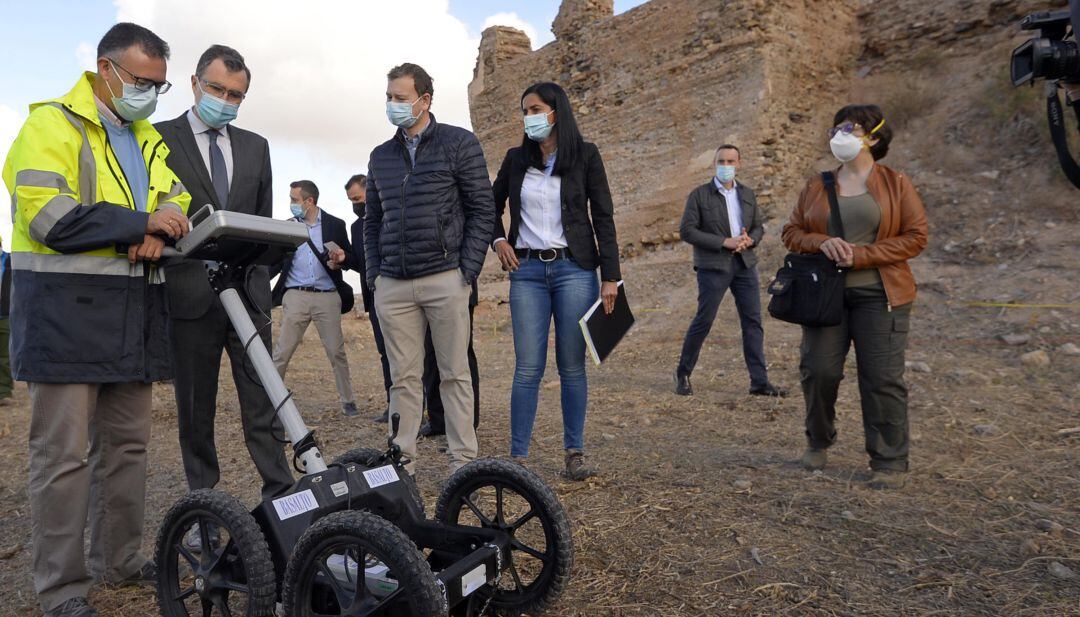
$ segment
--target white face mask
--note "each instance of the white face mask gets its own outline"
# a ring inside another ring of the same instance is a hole
[[[851,161],[858,157],[864,145],[863,139],[847,132],[839,131],[830,141],[830,148],[834,156],[842,163],[846,163]]]

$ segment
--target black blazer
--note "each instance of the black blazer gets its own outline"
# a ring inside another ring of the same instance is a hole
[[[352,254],[348,266],[360,274],[361,290],[365,312],[370,313],[374,305],[374,292],[368,285],[366,279],[366,268],[364,242],[364,216],[362,213],[351,225]]]
[[[231,144],[233,168],[226,210],[268,217],[272,217],[272,176],[268,142],[258,134],[229,125],[227,129]],[[166,163],[176,174],[192,197],[188,214],[193,215],[206,204],[211,204],[216,209],[222,209],[212,185],[210,176],[196,143],[186,112],[176,119],[160,122],[155,125],[170,151]],[[203,261],[171,259],[165,269],[167,295],[172,319],[199,319],[205,314],[216,297],[208,282]],[[258,310],[268,314],[271,306],[270,277],[266,266],[253,266],[247,280],[247,294]]]
[[[353,268],[353,247],[350,243],[345,222],[322,209],[321,213],[322,227],[322,239],[324,244],[333,241],[345,252],[346,260],[338,270],[330,270],[330,276],[343,299],[343,312],[348,312],[344,305],[352,295],[352,287],[343,281],[343,270],[347,268]],[[280,306],[286,290],[285,283],[292,266],[295,252],[290,252],[277,264],[271,267],[269,273],[271,277],[280,275],[274,286],[272,294],[273,307]],[[325,264],[327,257],[324,247],[318,246],[319,256]]]
[[[731,230],[726,200],[712,180],[697,188],[688,197],[680,227],[680,238],[693,246],[693,260],[696,269],[725,271],[730,270],[733,257],[738,257],[748,269],[757,265],[757,257],[754,250],[761,240],[764,232],[761,212],[757,205],[754,191],[740,182],[735,183],[739,202],[742,226],[753,241],[751,247],[738,254],[722,246],[725,238],[740,235],[741,230]]]
[[[583,268],[593,270],[599,267],[602,281],[616,281],[621,278],[619,252],[613,213],[613,205],[603,163],[597,146],[585,141],[578,163],[571,172],[561,177],[562,224],[570,253]],[[516,147],[507,152],[493,185],[497,214],[495,229],[492,241],[504,236],[511,246],[515,245],[521,218],[521,188],[529,163],[523,147]],[[502,217],[509,197],[511,222],[508,234],[503,224]]]

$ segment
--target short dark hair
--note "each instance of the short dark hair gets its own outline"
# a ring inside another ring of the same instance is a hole
[[[345,185],[345,190],[348,190],[352,185],[356,184],[360,184],[361,186],[366,188],[366,175],[362,174],[355,174],[349,178]]]
[[[169,60],[170,50],[168,44],[153,32],[146,28],[130,22],[122,22],[114,25],[107,31],[100,41],[97,48],[97,58],[108,57],[136,45],[140,47],[142,51],[152,58]]]
[[[311,180],[299,180],[291,183],[289,188],[298,188],[302,199],[312,198],[314,203],[318,204],[319,192],[317,187]]]
[[[879,140],[874,145],[868,147],[875,161],[882,159],[887,155],[890,143],[893,136],[892,129],[887,123],[883,124],[884,116],[880,106],[872,104],[864,105],[849,105],[842,108],[834,115],[833,127],[843,122],[850,122],[859,124],[864,130],[868,138],[874,128],[880,126],[872,135]]]
[[[394,80],[406,76],[413,77],[415,88],[419,96],[426,94],[433,95],[433,80],[429,74],[420,66],[412,63],[404,63],[392,68],[387,75],[388,80]]]
[[[714,158],[718,154],[720,150],[728,149],[733,150],[738,154],[741,160],[741,152],[737,146],[730,144],[724,144],[719,146],[716,150],[714,154]]]
[[[529,86],[522,94],[518,102],[523,102],[528,95],[535,94],[547,105],[554,110],[556,119],[554,129],[558,151],[553,172],[557,175],[564,176],[576,167],[584,147],[584,140],[575,119],[569,97],[562,87],[552,82],[540,82]],[[543,156],[538,143],[525,134],[521,146],[527,164],[540,169],[544,168]]]
[[[234,73],[241,71],[245,73],[248,83],[248,87],[250,87],[251,73],[245,62],[244,58],[239,52],[232,48],[224,45],[214,44],[209,47],[200,57],[197,63],[196,70],[196,76],[201,79],[207,68],[217,59],[221,59],[227,70]]]

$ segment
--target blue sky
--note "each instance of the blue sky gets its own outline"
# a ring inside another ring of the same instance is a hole
[[[407,4],[375,0],[321,0],[302,4],[287,0],[0,0],[5,26],[0,42],[0,57],[4,58],[0,96],[0,161],[5,157],[31,102],[61,96],[71,88],[82,70],[94,67],[97,41],[112,24],[124,19],[150,27],[173,47],[168,76],[175,87],[161,98],[152,122],[175,117],[192,105],[190,77],[199,54],[211,43],[229,44],[245,55],[253,73],[252,87],[235,124],[264,135],[269,140],[274,170],[275,217],[288,216],[288,182],[302,178],[314,180],[324,195],[319,206],[350,221],[352,215],[341,186],[351,174],[365,170],[369,150],[393,135],[384,113],[385,72],[393,65],[406,60],[424,65],[436,80],[434,111],[440,121],[469,127],[466,87],[471,79],[481,30],[492,23],[519,27],[534,36],[534,49],[551,41],[550,24],[558,12],[559,1],[515,2],[503,0],[413,0]],[[10,210],[6,191],[0,191],[0,234],[10,245]],[[619,0],[615,4],[617,14],[643,3],[637,0]],[[403,41],[399,35],[406,20],[410,37]]]

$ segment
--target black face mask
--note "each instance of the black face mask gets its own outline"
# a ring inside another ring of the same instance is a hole
[[[360,203],[353,203],[353,211],[357,217],[363,217],[365,213],[366,202],[362,202]]]

